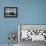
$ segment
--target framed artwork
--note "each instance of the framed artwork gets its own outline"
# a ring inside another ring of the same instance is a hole
[[[16,7],[4,7],[4,17],[17,17],[18,15],[18,8]]]

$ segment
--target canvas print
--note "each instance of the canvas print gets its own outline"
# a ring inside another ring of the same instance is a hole
[[[4,10],[4,16],[7,17],[17,17],[18,15],[18,8],[16,7],[5,7]]]

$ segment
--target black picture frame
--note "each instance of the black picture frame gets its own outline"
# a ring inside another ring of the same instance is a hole
[[[7,18],[12,17],[16,17],[14,18],[18,17],[18,7],[4,7],[4,17],[9,17]]]

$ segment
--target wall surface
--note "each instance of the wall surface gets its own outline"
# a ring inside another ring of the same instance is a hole
[[[9,32],[16,32],[17,33],[18,32],[17,25],[20,24],[46,24],[46,0],[0,0],[0,44],[7,44],[8,43],[8,39],[7,39]],[[18,9],[18,17],[16,18],[4,18],[4,7],[10,7],[8,6],[12,7],[16,7],[17,5]],[[17,38],[16,41],[17,43]]]

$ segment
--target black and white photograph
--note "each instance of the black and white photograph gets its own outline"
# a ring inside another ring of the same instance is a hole
[[[18,8],[16,7],[5,7],[4,10],[4,16],[7,17],[17,17],[18,15]]]

